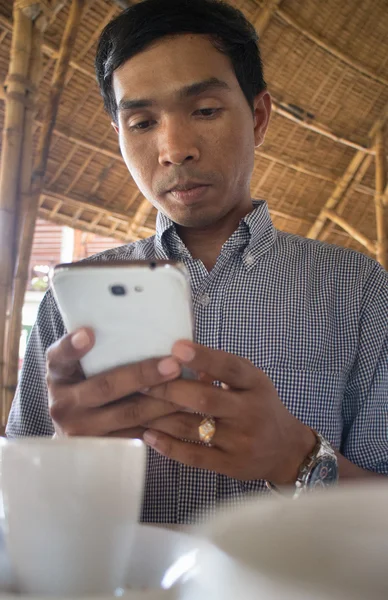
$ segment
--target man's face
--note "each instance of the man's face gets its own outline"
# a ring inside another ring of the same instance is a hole
[[[129,60],[114,72],[113,85],[118,109],[118,123],[113,125],[119,136],[120,149],[128,169],[141,192],[156,207],[178,224],[187,227],[199,228],[213,225],[229,213],[250,205],[250,180],[253,168],[254,147],[262,143],[267,125],[270,99],[266,91],[256,97],[254,115],[239,85],[228,57],[217,51],[205,36],[188,34],[159,40]],[[174,190],[175,186],[198,189],[192,191]]]

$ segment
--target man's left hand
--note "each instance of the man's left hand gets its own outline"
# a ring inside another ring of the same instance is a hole
[[[295,483],[300,465],[313,448],[316,442],[313,432],[289,412],[281,401],[273,384],[266,374],[247,360],[223,351],[215,350],[187,341],[180,341],[173,346],[172,355],[178,362],[200,375],[198,380],[177,379],[147,390],[146,394],[175,404],[180,412],[160,418],[148,424],[149,428],[144,434],[144,441],[162,455],[188,465],[217,472],[241,480],[266,479],[278,485]],[[202,414],[215,418],[216,430],[210,445],[197,444],[188,442],[199,442],[199,426],[203,418]],[[223,382],[223,387],[212,385],[213,380]]]

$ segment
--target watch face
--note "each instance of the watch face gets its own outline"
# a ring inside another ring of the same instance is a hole
[[[310,476],[308,484],[308,488],[326,487],[332,485],[336,483],[338,478],[338,468],[336,463],[334,459],[329,458],[325,458],[320,461],[317,464],[313,469]]]

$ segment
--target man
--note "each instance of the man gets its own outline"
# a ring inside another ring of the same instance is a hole
[[[265,491],[265,483],[303,490],[337,480],[337,460],[340,480],[378,477],[388,472],[388,274],[378,263],[356,252],[274,230],[266,203],[251,200],[250,185],[255,148],[263,143],[269,120],[271,102],[264,81],[255,31],[238,10],[212,0],[147,0],[131,7],[108,25],[101,36],[96,59],[98,82],[127,166],[141,192],[159,211],[155,237],[97,255],[94,260],[180,259],[190,271],[198,343],[177,342],[171,356],[121,368],[85,381],[77,363],[93,346],[93,331],[82,329],[67,336],[51,291],[45,295],[30,342],[8,425],[7,435],[96,435],[142,437],[149,447],[143,521],[189,523],[204,514],[210,515],[220,502],[240,503],[250,492]],[[197,381],[188,381],[178,378],[183,364],[200,374]],[[203,433],[199,413],[209,415]],[[204,440],[212,444],[190,443]]]

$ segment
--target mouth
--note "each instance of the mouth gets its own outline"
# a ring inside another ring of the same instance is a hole
[[[201,199],[206,192],[210,186],[208,184],[192,183],[188,183],[184,184],[178,185],[167,192],[170,194],[177,200],[185,204],[191,204]]]

